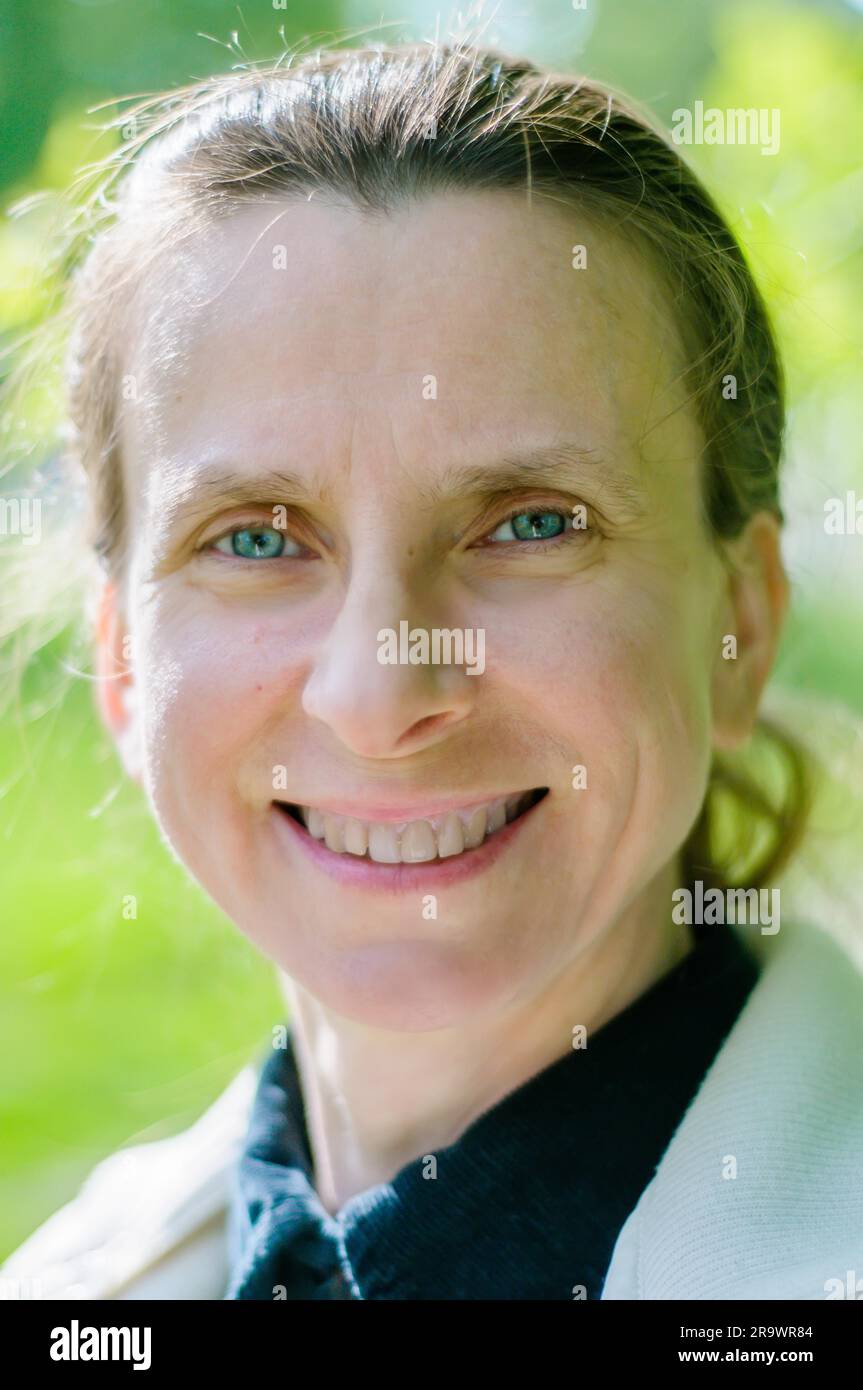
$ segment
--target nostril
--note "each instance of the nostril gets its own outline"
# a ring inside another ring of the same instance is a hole
[[[399,748],[435,733],[442,729],[455,718],[459,717],[453,712],[446,712],[421,718],[399,737],[395,746]]]

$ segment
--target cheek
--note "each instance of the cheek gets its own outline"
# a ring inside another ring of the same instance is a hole
[[[597,742],[594,754],[616,800],[616,815],[625,817],[621,831],[631,845],[641,844],[654,871],[679,848],[689,831],[703,801],[711,759],[709,680],[697,635],[690,625],[666,610],[661,624],[618,625],[602,642],[591,700],[591,718]]]
[[[234,796],[248,750],[263,741],[268,724],[287,719],[292,708],[299,708],[299,675],[285,654],[296,649],[289,637],[240,613],[196,613],[193,621],[164,604],[153,605],[142,624],[137,645],[142,734],[148,788],[159,818],[187,815],[199,823],[202,798],[215,809],[225,809],[226,798]]]
[[[709,672],[704,650],[703,622],[683,602],[651,603],[642,594],[638,603],[615,602],[612,593],[592,592],[589,605],[572,595],[564,611],[548,604],[508,642],[505,685],[560,749],[562,786],[571,781],[576,763],[585,766],[587,796],[579,832],[597,849],[623,833],[662,840],[669,852],[688,830],[702,802],[710,764],[710,725]]]
[[[552,602],[533,605],[521,620],[488,620],[486,643],[488,672],[510,690],[520,692],[549,725],[571,733],[574,740],[591,729],[608,739],[627,741],[628,733],[642,731],[651,739],[702,737],[709,712],[710,671],[704,648],[704,623],[680,601],[653,601],[643,592],[636,603],[623,599],[609,588],[573,591]]]

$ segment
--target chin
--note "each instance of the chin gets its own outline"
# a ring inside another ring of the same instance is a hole
[[[394,1031],[421,1032],[463,1025],[486,1010],[502,1008],[518,987],[509,970],[504,977],[498,970],[490,970],[486,954],[466,955],[464,949],[425,942],[376,942],[339,954],[338,960],[317,959],[311,968],[295,959],[278,962],[290,979],[309,993],[326,1008],[360,1025]]]

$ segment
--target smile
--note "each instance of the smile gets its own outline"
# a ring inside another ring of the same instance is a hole
[[[410,817],[391,809],[366,808],[369,816],[346,815],[346,811],[286,802],[271,802],[276,826],[324,872],[347,887],[376,892],[427,891],[482,874],[505,853],[548,795],[548,786],[462,805]]]
[[[459,857],[474,852],[528,812],[547,795],[547,788],[538,788],[456,808],[433,815],[401,819],[364,819],[305,805],[277,802],[279,809],[334,854],[352,856],[382,865],[417,864]]]

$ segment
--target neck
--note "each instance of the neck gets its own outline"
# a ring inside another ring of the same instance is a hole
[[[616,922],[595,937],[549,982],[490,1017],[470,1018],[461,1026],[426,1032],[392,1032],[367,1026],[333,1013],[288,976],[282,975],[303,1094],[317,1190],[324,1207],[333,1215],[355,1194],[393,1178],[405,1164],[454,1142],[477,1117],[571,1050],[573,1025],[585,1024],[588,1037],[642,995],[688,954],[693,944],[688,927],[671,924],[668,906],[678,867],[672,864]]]

